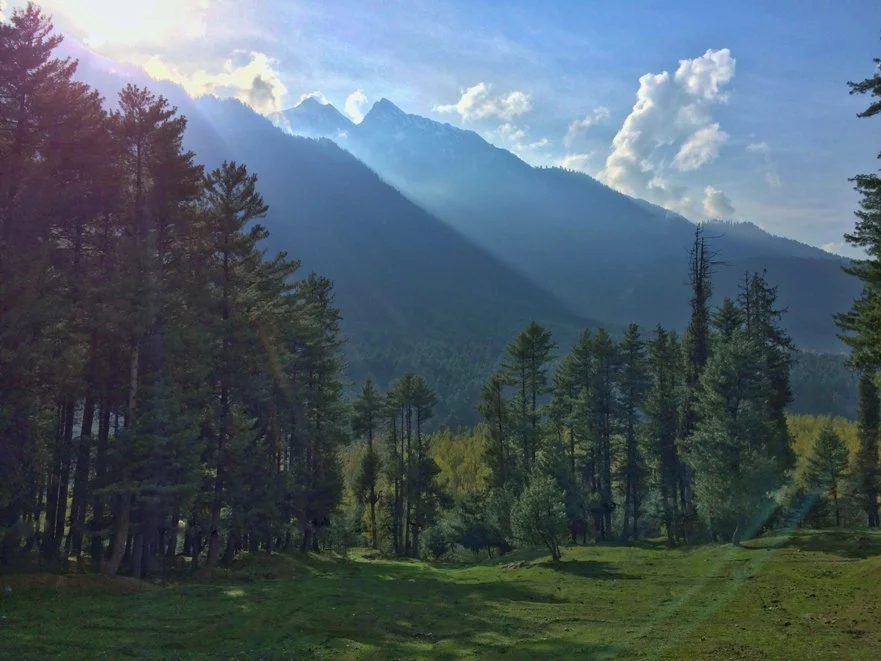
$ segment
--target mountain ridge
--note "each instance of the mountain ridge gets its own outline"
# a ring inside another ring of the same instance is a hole
[[[696,224],[689,219],[646,201],[625,195],[584,173],[557,167],[533,167],[509,151],[488,143],[478,133],[405,112],[386,99],[376,102],[360,124],[353,124],[344,138],[336,141],[414,201],[552,293],[579,314],[621,325],[633,321],[649,327],[659,323],[682,330],[687,316],[686,257]],[[799,345],[819,351],[842,350],[832,318],[859,294],[858,286],[839,270],[849,261],[819,248],[768,233],[753,223],[709,222],[709,237],[719,255],[716,304],[725,296],[736,296],[745,271],[768,271],[771,281],[779,280],[781,302],[793,311],[785,322]],[[800,282],[812,282],[819,290],[812,292]],[[821,282],[817,274],[828,276],[828,283]],[[807,311],[819,306],[822,315]]]

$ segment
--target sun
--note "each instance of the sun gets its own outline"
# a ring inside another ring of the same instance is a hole
[[[56,8],[80,33],[84,42],[93,47],[117,44],[162,44],[178,39],[193,39],[205,34],[205,21],[211,0],[55,0]]]

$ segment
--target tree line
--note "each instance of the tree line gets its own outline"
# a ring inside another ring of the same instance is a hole
[[[246,166],[229,162],[208,172],[181,146],[187,121],[163,98],[131,85],[121,91],[114,110],[108,110],[96,91],[75,80],[76,62],[52,56],[61,39],[47,16],[31,4],[0,25],[0,403],[0,523],[3,561],[36,549],[45,560],[88,552],[108,575],[125,566],[136,577],[154,573],[164,557],[186,556],[214,565],[244,548],[269,550],[294,543],[311,550],[340,501],[342,485],[337,448],[344,441],[340,315],[334,305],[332,283],[318,274],[298,275],[298,263],[284,254],[269,255],[260,247],[268,232],[258,222],[268,210]]]

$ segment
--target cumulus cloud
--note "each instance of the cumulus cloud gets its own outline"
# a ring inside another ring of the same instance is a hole
[[[679,146],[672,165],[679,171],[694,171],[716,159],[720,147],[729,137],[712,121],[711,112],[713,105],[727,102],[728,95],[724,88],[734,78],[735,62],[728,48],[719,50],[708,50],[698,58],[680,61],[676,72],[647,73],[640,78],[636,102],[613,140],[612,147],[600,176],[605,183],[626,194],[643,197],[681,213],[694,213],[693,204],[684,187],[670,182],[664,157],[664,149]]]
[[[192,96],[213,95],[220,97],[234,97],[246,103],[262,114],[269,114],[281,110],[287,90],[276,69],[277,62],[263,53],[238,51],[226,60],[219,71],[211,72],[202,69],[188,73],[168,65],[156,56],[150,58],[144,65],[146,72],[154,78],[170,80],[179,84]],[[300,98],[316,96],[325,101],[320,93],[311,93]]]
[[[706,186],[704,189],[703,208],[704,214],[711,219],[730,219],[733,215],[735,211],[734,207],[729,198],[720,190],[712,186]]]
[[[566,147],[570,147],[579,135],[595,125],[609,118],[610,114],[609,109],[604,106],[599,106],[582,119],[573,121],[569,124],[566,136],[564,138],[564,143]]]
[[[363,109],[368,104],[368,98],[362,89],[358,89],[347,96],[344,106],[345,113],[350,116],[352,120],[359,124],[362,120],[364,115]]]
[[[728,134],[721,130],[717,122],[709,126],[699,129],[692,134],[681,147],[674,159],[673,164],[679,171],[693,171],[713,161],[718,155],[719,149],[729,138]]]
[[[492,95],[491,86],[483,82],[479,83],[463,91],[459,100],[455,104],[438,105],[434,107],[435,111],[441,113],[454,113],[459,115],[463,121],[495,117],[509,122],[514,119],[521,116],[530,110],[532,105],[530,95],[521,91],[513,91],[507,94],[499,95]]]
[[[756,143],[751,143],[747,145],[746,149],[748,152],[755,153],[768,154],[770,150],[768,143],[764,141]]]

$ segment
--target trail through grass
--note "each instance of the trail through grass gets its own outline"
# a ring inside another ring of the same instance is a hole
[[[160,588],[129,579],[112,581],[94,576],[19,575],[2,578],[13,590],[0,598],[0,658],[5,659],[310,659],[502,658],[507,659],[881,659],[881,535],[873,533],[798,532],[795,536],[766,537],[741,548],[718,546],[673,550],[650,544],[626,547],[596,546],[564,549],[563,561],[555,565],[545,557],[522,553],[474,566],[446,566],[404,561],[285,556],[246,558],[239,566]],[[504,565],[518,559],[531,565],[508,570]]]

